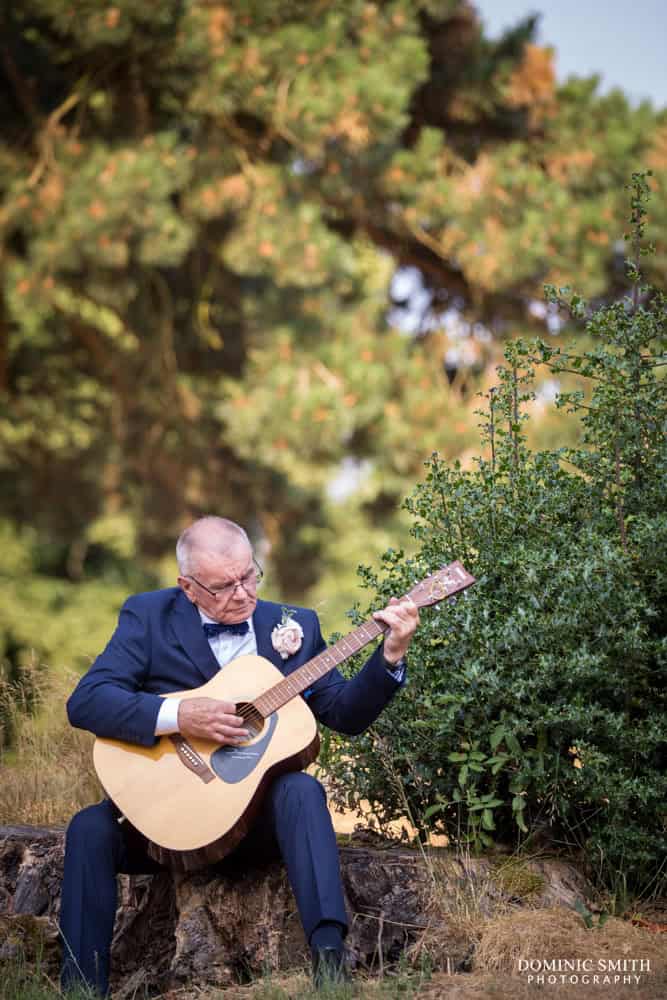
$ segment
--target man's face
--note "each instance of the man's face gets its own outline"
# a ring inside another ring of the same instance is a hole
[[[243,621],[251,616],[257,604],[255,567],[251,548],[240,538],[222,555],[205,552],[198,553],[195,564],[196,569],[193,575],[178,577],[178,582],[191,602],[201,609],[203,613],[217,622],[229,624]]]

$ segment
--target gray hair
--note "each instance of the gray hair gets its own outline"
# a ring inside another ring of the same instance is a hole
[[[176,543],[176,557],[180,575],[184,576],[191,575],[196,567],[197,553],[203,551],[224,554],[228,551],[240,540],[244,541],[250,548],[250,542],[246,531],[239,525],[228,519],[215,516],[205,516],[196,521],[183,531]]]

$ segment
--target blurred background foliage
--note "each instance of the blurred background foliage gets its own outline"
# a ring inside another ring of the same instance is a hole
[[[407,515],[399,508],[432,452],[469,464],[476,445],[475,391],[489,389],[506,338],[535,332],[557,341],[574,324],[557,303],[543,303],[542,285],[572,282],[597,306],[624,294],[625,181],[639,165],[653,169],[651,231],[657,253],[647,261],[648,279],[664,285],[667,220],[667,114],[646,103],[633,107],[619,91],[600,97],[595,80],[575,79],[557,87],[551,51],[535,44],[535,19],[528,19],[494,42],[484,37],[473,5],[455,0],[272,2],[193,0],[25,0],[0,12],[0,490],[0,657],[11,680],[33,656],[57,669],[83,668],[103,646],[126,593],[173,583],[173,540],[189,520],[202,513],[219,512],[246,524],[269,571],[268,595],[318,606],[326,629],[338,628],[355,595],[355,567],[392,545],[410,548]],[[562,373],[537,383],[530,433],[533,445],[577,444],[578,426],[547,405],[572,376]]]

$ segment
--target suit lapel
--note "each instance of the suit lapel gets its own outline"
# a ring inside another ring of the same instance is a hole
[[[280,607],[270,602],[259,600],[253,615],[253,627],[256,639],[258,655],[267,659],[283,671],[283,662],[279,654],[273,647],[271,643],[271,631],[280,621]]]
[[[172,618],[172,624],[177,639],[198,672],[207,681],[217,674],[220,668],[202,628],[201,620],[197,609],[182,592],[177,595]]]
[[[172,618],[173,631],[179,644],[183,649],[202,678],[207,681],[217,674],[220,668],[201,626],[201,622],[197,608],[180,592],[176,597]],[[257,646],[257,654],[271,662],[284,673],[284,662],[271,643],[271,631],[280,621],[281,613],[280,606],[271,602],[259,600],[252,618]]]

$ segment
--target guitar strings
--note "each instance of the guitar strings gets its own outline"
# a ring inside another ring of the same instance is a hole
[[[259,731],[263,728],[264,722],[264,718],[252,703],[243,703],[236,706],[236,714],[240,715],[247,724]]]

